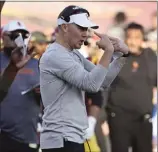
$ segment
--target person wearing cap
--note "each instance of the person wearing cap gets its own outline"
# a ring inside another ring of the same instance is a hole
[[[31,33],[30,44],[29,42],[30,48],[35,47],[34,52],[36,52],[36,55],[34,57],[35,59],[40,60],[40,58],[46,49],[47,46],[50,41],[49,42],[46,36],[43,32],[37,31],[35,31]],[[39,135],[42,129],[41,125],[42,119],[41,120],[42,115],[42,111],[43,107],[42,103],[40,102],[41,111],[40,112],[38,116],[39,116],[38,126],[37,131]],[[38,99],[42,99],[41,98],[39,93],[39,96],[37,96]],[[37,89],[39,92],[40,94],[40,88],[37,88]]]
[[[11,86],[11,85],[13,82],[19,70],[25,66],[31,58],[32,57],[34,56],[33,51],[33,50],[27,54],[27,55],[23,57],[20,53],[20,49],[22,48],[18,47],[14,49],[12,55],[11,53],[10,61],[8,65],[5,69],[2,75],[0,75],[0,104],[6,96],[8,91]],[[8,36],[7,34],[6,36]]]
[[[35,31],[31,33],[31,37],[30,42],[31,44],[30,45],[35,47],[36,48],[35,51],[37,54],[35,57],[37,59],[39,59],[42,55],[46,49],[47,46],[49,42],[47,39],[46,35],[43,33],[39,31]]]
[[[40,86],[42,101],[44,106],[43,125],[43,131],[41,132],[40,143],[41,148],[43,152],[84,152],[84,143],[86,139],[86,130],[88,127],[88,122],[84,98],[84,91],[91,92],[97,92],[102,89],[107,88],[116,76],[126,61],[125,57],[128,53],[128,47],[123,43],[117,39],[95,32],[100,39],[97,43],[98,47],[104,50],[104,53],[100,61],[96,66],[82,56],[78,51],[81,47],[84,42],[87,38],[87,32],[88,28],[98,29],[98,26],[89,20],[89,13],[86,9],[71,5],[65,8],[59,15],[57,20],[58,26],[58,33],[55,42],[47,47],[47,49],[42,56],[40,60]],[[114,51],[118,54],[117,59],[115,58],[110,65]]]
[[[39,79],[38,60],[31,58],[27,63],[23,64],[23,62],[17,64],[16,59],[13,67],[20,68],[20,69],[16,75],[12,84],[10,84],[10,88],[7,92],[6,96],[3,100],[0,105],[0,152],[38,152],[36,147],[38,142],[38,137],[36,132],[38,115],[40,109],[37,103],[35,96],[36,93],[33,91],[23,94],[21,93],[31,88],[39,83]],[[10,61],[18,57],[13,55],[16,52],[13,52],[17,46],[14,40],[16,39],[20,32],[24,41],[25,41],[30,33],[28,31],[23,23],[19,21],[13,20],[3,27],[2,33],[3,35],[4,49],[0,54],[1,56],[0,60],[1,64],[0,70],[2,74],[5,68],[9,65]],[[11,69],[10,74],[10,78],[14,77],[14,71],[15,70]],[[23,56],[23,60],[27,57]],[[7,33],[7,36],[3,34]]]

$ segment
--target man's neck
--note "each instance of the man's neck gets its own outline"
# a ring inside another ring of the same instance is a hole
[[[72,48],[71,48],[69,44],[67,43],[69,42],[65,42],[67,41],[62,38],[60,38],[62,37],[58,35],[58,37],[57,37],[55,42],[61,45],[71,51],[74,49]]]

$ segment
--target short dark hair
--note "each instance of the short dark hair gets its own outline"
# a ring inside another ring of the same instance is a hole
[[[132,29],[136,29],[141,31],[144,36],[144,27],[142,25],[135,22],[132,22],[128,24],[125,29],[125,34],[126,34],[128,30]]]
[[[85,9],[74,5],[69,5],[71,6],[68,6],[59,14],[58,19],[61,18],[67,22],[71,21],[70,20],[70,16],[75,14],[86,13],[87,13],[88,17],[91,15],[89,14],[88,10]]]
[[[116,16],[115,14],[115,19],[114,17],[115,22],[120,23],[124,22],[125,20],[126,22],[127,17],[125,13],[123,12],[117,12]]]

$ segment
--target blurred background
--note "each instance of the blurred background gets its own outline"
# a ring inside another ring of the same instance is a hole
[[[32,32],[32,36],[30,45],[36,45],[37,50],[38,54],[36,57],[38,60],[42,54],[45,50],[48,43],[55,41],[55,35],[57,32],[57,18],[59,14],[66,6],[71,5],[76,5],[85,8],[90,12],[91,18],[100,28],[96,31],[103,33],[106,33],[124,40],[124,29],[129,22],[135,22],[142,25],[145,30],[143,43],[141,45],[142,48],[151,48],[157,55],[157,2],[126,2],[80,2],[41,2],[6,2],[3,8],[1,15],[1,27],[7,23],[12,20],[19,20],[25,23],[28,29]],[[106,138],[101,140],[101,136],[97,134],[98,148],[95,152],[106,152],[110,152],[110,143],[108,139],[109,132],[108,123],[106,123],[106,119],[102,113],[103,117],[97,119],[104,119],[104,121],[98,124],[102,131],[102,133]],[[98,51],[95,45],[96,37],[90,37],[88,41],[90,45],[81,47],[82,52],[86,57],[90,57],[93,63],[97,63],[99,60],[103,52],[102,51]],[[157,105],[157,93],[154,87],[153,94],[153,105]],[[157,144],[154,142],[153,149],[156,151]],[[104,108],[105,102],[103,105],[102,111],[106,112]],[[106,144],[104,143],[106,139]],[[147,152],[146,150],[142,152]]]
[[[115,17],[118,12],[123,12],[125,16],[125,18],[121,24],[126,24],[130,22],[134,21],[143,25],[145,28],[147,32],[152,28],[156,21],[154,21],[153,16],[152,18],[153,14],[157,9],[157,2],[127,2],[129,1],[123,2],[92,2],[94,3],[88,2],[34,2],[11,2],[7,2],[6,0],[6,2],[1,13],[1,27],[6,24],[11,20],[19,20],[25,23],[27,27],[31,32],[36,31],[41,31],[46,35],[49,40],[54,38],[53,37],[55,32],[56,24],[57,26],[56,20],[58,15],[61,11],[62,9],[68,5],[77,5],[85,8],[88,9],[91,15],[91,19],[97,24],[101,27],[97,31],[103,33],[107,32],[112,35],[113,33],[116,37],[116,33],[120,35],[120,29],[115,29],[111,34],[111,26],[115,25]]]
[[[135,21],[142,24],[147,28],[151,26],[152,22],[151,21],[151,16],[153,12],[153,11],[157,9],[157,3],[155,2],[92,2],[94,3],[88,2],[46,2],[42,1],[44,2],[6,2],[3,8],[1,15],[1,24],[2,26],[10,21],[10,20],[19,19],[24,22],[31,31],[37,30],[41,30],[47,34],[53,31],[53,30],[56,26],[56,19],[59,13],[66,6],[71,4],[72,5],[76,5],[87,8],[89,11],[91,15],[92,20],[94,20],[100,27],[98,31],[102,32],[106,32],[107,28],[108,27],[112,24],[113,18],[116,12],[121,11],[125,12],[128,16],[127,20],[128,22],[133,21]]]

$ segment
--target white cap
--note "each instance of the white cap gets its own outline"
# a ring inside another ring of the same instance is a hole
[[[81,13],[79,14],[75,14],[70,16],[70,20],[71,21],[67,22],[61,18],[58,18],[57,23],[59,24],[57,25],[68,24],[74,23],[82,27],[90,28],[97,29],[99,26],[91,22],[88,18],[88,14],[86,13]]]
[[[11,21],[7,24],[3,26],[2,30],[2,34],[4,32],[10,32],[18,30],[22,30],[28,33],[29,33],[29,32],[26,27],[24,23],[20,21],[12,20],[14,21]]]

